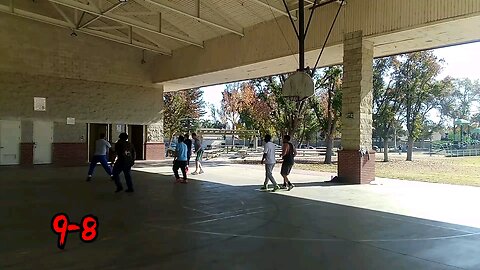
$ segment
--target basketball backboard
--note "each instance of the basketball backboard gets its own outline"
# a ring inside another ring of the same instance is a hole
[[[302,100],[311,96],[314,94],[314,84],[312,78],[305,72],[298,71],[289,77],[288,77],[283,86],[282,91],[282,96],[289,97],[297,97]]]

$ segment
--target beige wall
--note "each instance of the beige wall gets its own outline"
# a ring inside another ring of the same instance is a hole
[[[141,50],[80,33],[75,37],[70,36],[69,30],[1,13],[0,18],[0,71],[50,76],[95,81],[134,85],[152,86],[151,81],[151,70],[153,62],[153,54],[146,52],[146,64],[141,64],[142,54]]]
[[[33,122],[29,120],[23,120],[25,121],[21,121],[21,131],[22,135],[21,138],[21,142],[28,143],[34,142],[33,141]]]
[[[53,143],[63,143],[67,142],[70,143],[85,143],[88,141],[87,130],[87,123],[77,123],[74,125],[68,125],[64,122],[54,122],[54,132]]]
[[[159,121],[161,117],[163,91],[161,89],[138,86],[95,82],[80,80],[49,77],[37,75],[29,75],[14,73],[0,73],[0,118],[19,118],[40,119],[66,123],[66,117],[73,117],[78,122],[109,123],[146,124]],[[36,112],[33,108],[33,97],[47,97],[46,112]]]
[[[18,17],[0,14],[0,119],[22,119],[22,142],[32,142],[32,121],[37,119],[55,122],[54,129],[54,142],[86,142],[87,138],[86,123],[108,123],[147,124],[161,122],[163,105],[163,88],[151,83],[151,73],[153,62],[152,54],[146,52],[146,64],[141,64],[142,54],[141,50],[79,33],[77,37],[71,37],[68,30]],[[33,107],[33,97],[47,97],[47,110],[43,112],[34,112]],[[66,125],[66,117],[75,117],[76,125]]]
[[[369,36],[410,29],[447,20],[448,21],[457,19],[466,16],[471,16],[480,12],[480,1],[476,0],[348,0],[345,11],[346,18],[348,18],[345,23],[345,33],[362,30],[365,36]]]
[[[480,27],[480,0],[348,0],[340,13],[327,45],[327,49],[320,62],[320,66],[342,63],[343,57],[343,34],[362,30],[365,37],[374,43],[374,57],[467,42],[478,40],[478,27]],[[209,84],[228,82],[292,71],[297,68],[297,61],[290,56],[297,53],[297,40],[287,17],[279,16],[276,20],[269,21],[245,29],[245,36],[241,37],[231,34],[206,41],[203,49],[191,46],[175,50],[172,57],[157,56],[156,70],[153,78],[155,82],[167,84],[168,90],[178,90],[187,87],[197,87]],[[317,10],[314,15],[306,41],[306,65],[313,66],[338,8],[338,4],[330,4]],[[275,59],[282,60],[274,64],[270,63]],[[285,37],[279,29],[283,30]],[[208,79],[213,76],[215,80]]]

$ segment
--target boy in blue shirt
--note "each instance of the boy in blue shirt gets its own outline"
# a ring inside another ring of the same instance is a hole
[[[176,182],[184,183],[188,183],[187,178],[186,169],[188,162],[188,157],[187,153],[188,151],[187,146],[184,142],[184,138],[181,134],[178,138],[178,142],[176,148],[173,167],[174,175],[175,173]],[[179,176],[178,171],[179,167],[181,169],[183,176],[183,180],[181,180]]]

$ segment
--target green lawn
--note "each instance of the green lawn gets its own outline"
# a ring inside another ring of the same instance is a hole
[[[382,162],[384,155],[380,153],[376,155],[376,176],[380,177],[440,183],[477,186],[480,186],[480,157],[452,157],[448,158],[441,156],[431,156],[419,154],[414,156],[414,161],[405,161],[405,154],[400,155],[392,153],[390,156],[390,162]],[[337,172],[337,165],[313,164],[296,164],[295,167],[301,169],[329,172]]]

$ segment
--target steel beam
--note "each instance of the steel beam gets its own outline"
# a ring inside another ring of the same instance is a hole
[[[138,30],[134,31],[134,33],[141,37],[142,37],[150,42],[154,44],[160,48],[165,48],[163,49],[170,50],[159,43],[159,42],[155,40],[147,33],[143,33]]]
[[[115,12],[115,14],[122,16],[155,16],[159,13],[152,11],[142,11],[138,12],[132,11],[124,12],[126,11],[123,11],[119,12]]]
[[[75,25],[75,24],[65,13],[59,6],[58,8],[58,5],[54,3],[51,3],[53,6],[57,11],[65,20],[67,22],[71,24],[73,28]]]
[[[249,0],[252,2],[257,3],[257,4],[268,8],[276,12],[286,16],[289,16],[288,11],[284,10],[281,9],[273,6],[260,0]],[[290,16],[295,20],[297,20],[297,17],[293,15]]]
[[[173,52],[169,51],[163,51],[153,46],[139,42],[135,41],[131,44],[125,41],[120,37],[110,34],[104,32],[96,31],[88,29],[79,29],[75,31],[82,33],[104,39],[134,47],[151,51],[155,53],[171,56]],[[9,14],[20,17],[29,19],[67,29],[72,29],[71,25],[67,22],[27,11],[15,8],[15,12],[10,12],[10,6],[0,5],[0,12]]]
[[[123,4],[124,4],[123,2],[119,2],[104,10],[106,11],[101,11],[100,14],[104,15],[110,12],[111,12]],[[84,28],[90,24],[101,18],[101,15],[99,15],[95,17],[86,22],[78,28]]]
[[[112,14],[107,15],[103,14],[96,10],[92,10],[92,6],[86,5],[76,1],[70,0],[49,0],[49,1],[75,9],[95,15],[108,19],[140,29],[150,32],[172,39],[185,43],[197,46],[203,48],[203,44],[198,43],[194,41],[188,40],[187,39],[162,32],[160,32],[153,26],[140,21],[135,20],[130,18]]]
[[[112,30],[125,29],[129,27],[130,26],[124,25],[119,25],[115,26],[94,26],[88,27],[88,29],[97,30]]]
[[[159,2],[151,0],[136,0],[139,1],[143,1],[151,4],[160,8],[166,9],[189,18],[194,19],[198,21],[224,30],[238,35],[243,37],[244,36],[243,31],[239,31],[231,28],[227,26],[224,26],[219,24],[202,18],[185,12]]]

